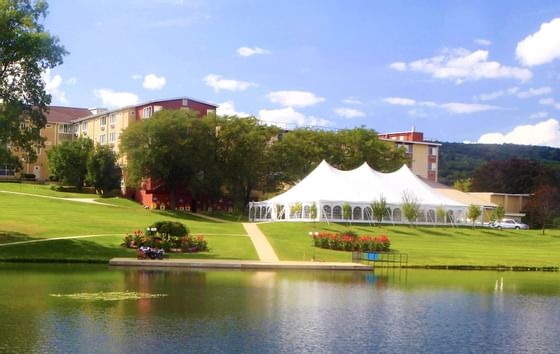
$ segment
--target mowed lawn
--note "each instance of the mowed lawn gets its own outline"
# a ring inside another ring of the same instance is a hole
[[[125,234],[138,229],[143,230],[156,221],[163,220],[181,221],[188,226],[193,235],[202,235],[208,240],[210,251],[196,254],[172,254],[171,257],[184,257],[226,259],[258,259],[251,241],[240,223],[228,222],[221,223],[205,220],[195,216],[177,213],[146,210],[139,205],[126,199],[112,198],[98,200],[115,206],[98,205],[39,197],[4,193],[0,193],[0,244],[31,240],[92,235],[94,237],[0,246],[0,259],[60,260],[104,261],[116,256],[134,256],[134,251],[120,247]],[[15,184],[0,183],[0,190],[13,190]],[[57,196],[57,192],[46,189],[42,192],[51,196]],[[29,185],[23,185],[22,192],[29,193]],[[60,197],[68,197],[67,193],[60,193]],[[95,196],[84,195],[90,199]]]
[[[545,235],[541,235],[541,230],[503,230],[460,228],[391,226],[349,226],[330,223],[265,223],[258,226],[266,235],[281,260],[310,260],[312,256],[321,261],[351,261],[351,252],[325,250],[313,247],[309,232],[337,232],[350,229],[361,235],[385,235],[390,238],[392,250],[409,254],[409,265],[422,266],[430,265],[527,266],[541,267],[548,266],[560,267],[560,230],[546,230]]]

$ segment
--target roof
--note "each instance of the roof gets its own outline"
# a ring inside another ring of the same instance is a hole
[[[300,182],[289,190],[267,201],[276,204],[284,204],[320,202],[363,203],[368,204],[383,197],[388,204],[401,205],[404,193],[416,199],[419,204],[426,206],[440,206],[465,208],[466,205],[449,198],[433,189],[412,173],[405,164],[397,171],[390,173],[383,173],[374,170],[366,163],[353,170],[347,171],[338,170],[323,160],[311,173]]]
[[[448,186],[432,181],[425,179],[422,180],[437,191],[442,194],[449,198],[461,203],[468,205],[475,205],[485,207],[495,208],[497,205],[491,202],[477,197],[469,193],[466,193]]]
[[[178,97],[166,99],[152,100],[140,103],[134,105],[130,105],[121,107],[111,110],[104,111],[97,114],[92,114],[91,112],[86,116],[82,116],[75,119],[75,122],[96,117],[110,114],[115,112],[119,112],[125,110],[139,107],[155,103],[173,101],[186,99],[187,100],[199,103],[217,108],[219,106],[212,103],[208,103],[200,100],[189,98],[191,97],[181,96],[183,97]]]
[[[46,116],[48,122],[52,122],[69,123],[74,120],[87,116],[91,115],[91,110],[84,108],[70,107],[54,106],[49,106],[49,111]]]
[[[408,140],[404,140],[389,138],[385,138],[379,137],[379,140],[397,143],[417,144],[421,145],[440,146],[443,144],[439,143],[438,143],[426,141],[418,141]]]

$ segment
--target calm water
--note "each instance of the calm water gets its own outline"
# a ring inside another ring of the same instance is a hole
[[[560,353],[560,273],[542,273],[424,271],[390,272],[376,275],[360,272],[265,272],[158,270],[111,268],[105,266],[0,264],[0,353],[174,353],[185,352],[238,353],[324,353],[375,352],[396,353]],[[124,291],[167,295],[163,297],[108,301],[88,296],[96,293]],[[65,296],[86,292],[85,300]]]

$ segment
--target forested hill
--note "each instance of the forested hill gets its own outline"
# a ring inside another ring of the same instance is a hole
[[[456,179],[471,178],[478,167],[488,161],[495,160],[507,160],[514,159],[533,160],[558,170],[560,170],[560,149],[547,147],[506,144],[501,145],[495,144],[474,144],[452,143],[443,142],[439,152],[439,182],[451,186]]]

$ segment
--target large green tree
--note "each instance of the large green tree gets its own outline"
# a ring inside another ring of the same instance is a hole
[[[236,204],[237,209],[242,209],[248,204],[252,189],[259,189],[265,191],[276,182],[273,166],[273,159],[271,155],[270,148],[280,132],[279,128],[260,124],[254,117],[246,118],[241,118],[234,116],[225,116],[218,119],[218,156],[223,174],[224,185]]]
[[[45,84],[41,76],[45,71],[62,63],[62,58],[67,52],[59,43],[58,38],[48,33],[40,22],[47,15],[47,2],[39,0],[0,0],[0,163],[21,167],[20,160],[14,155],[15,151],[30,161],[36,160],[37,146],[42,146],[43,140],[40,136],[40,129],[45,126],[47,107],[51,101],[51,97],[45,90]]]
[[[92,152],[90,152],[87,162],[87,173],[86,180],[89,185],[93,186],[98,194],[104,194],[120,187],[121,174],[121,170],[117,162],[116,155],[109,146],[97,144]]]
[[[63,142],[63,143],[54,147],[47,152],[49,164],[50,173],[58,178],[65,184],[74,186],[80,190],[83,188],[88,170],[88,159],[94,148],[92,139],[81,137],[75,140]]]
[[[125,130],[121,136],[120,150],[127,156],[126,176],[128,185],[138,187],[143,180],[151,178],[153,182],[163,182],[169,191],[171,208],[175,208],[177,191],[179,187],[188,187],[194,196],[208,185],[204,181],[212,179],[211,175],[216,172],[216,148],[215,144],[216,134],[215,124],[212,118],[199,118],[195,112],[184,110],[163,110],[155,114],[149,119],[132,125]]]

